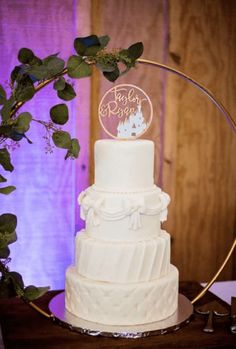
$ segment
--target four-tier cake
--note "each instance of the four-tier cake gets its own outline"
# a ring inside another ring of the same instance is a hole
[[[178,302],[178,270],[170,262],[170,235],[165,231],[161,229],[161,223],[167,218],[167,207],[170,201],[169,196],[154,184],[154,142],[147,140],[100,140],[95,143],[95,183],[90,187],[80,194],[81,216],[86,222],[85,229],[77,234],[75,242],[75,265],[68,268],[66,274],[66,311],[79,318],[102,324],[113,325],[128,325],[145,324],[165,319],[172,315],[177,310]]]

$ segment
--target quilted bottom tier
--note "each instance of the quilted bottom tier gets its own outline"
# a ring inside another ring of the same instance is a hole
[[[66,310],[78,317],[90,321],[110,325],[132,325],[149,323],[162,320],[172,315],[177,310],[178,300],[178,269],[171,264],[170,272],[166,276],[152,281],[146,282],[126,284],[122,284],[94,281],[83,277],[77,273],[75,267],[71,266],[67,269],[66,276]]]

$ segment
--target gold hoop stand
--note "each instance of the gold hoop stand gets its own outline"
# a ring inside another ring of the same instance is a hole
[[[221,102],[215,97],[213,93],[193,79],[185,74],[175,69],[163,64],[157,62],[144,59],[138,59],[139,63],[150,65],[167,71],[179,76],[193,85],[206,95],[216,106],[220,111],[226,119],[233,130],[236,134],[236,124],[230,114],[225,108]],[[236,238],[235,238],[229,250],[225,259],[220,267],[210,281],[206,285],[203,289],[191,302],[193,304],[197,302],[201,298],[202,298],[207,291],[217,279],[232,255],[234,250],[236,247]]]
[[[154,61],[143,59],[138,59],[138,63],[144,64],[156,67],[165,70],[178,76],[182,78],[190,83],[206,95],[215,105],[223,115],[235,133],[236,133],[236,124],[234,120],[229,113],[225,108],[221,102],[214,96],[214,94],[205,87],[190,77],[180,71],[163,64]],[[235,238],[222,264],[212,278],[206,285],[203,289],[190,303],[194,304],[201,298],[202,298],[219,276],[222,271],[232,255],[236,247],[236,238]],[[61,76],[67,73],[66,67],[61,73],[54,77],[50,79],[46,80],[39,84],[36,88],[36,92],[37,92],[60,76]],[[27,303],[37,311],[43,315],[48,318],[54,319],[53,314],[47,313],[32,302]],[[25,103],[23,102],[18,102],[13,109],[12,114],[15,114],[18,109]]]

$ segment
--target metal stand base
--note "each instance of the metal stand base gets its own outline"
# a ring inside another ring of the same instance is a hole
[[[176,331],[185,325],[190,322],[190,318],[193,313],[193,307],[190,301],[186,297],[179,293],[179,302],[177,311],[171,316],[164,320],[147,324],[130,326],[114,326],[101,324],[88,321],[77,317],[65,310],[65,292],[62,292],[52,299],[49,304],[49,308],[54,317],[55,321],[59,322],[59,324],[72,330],[94,336],[98,336],[99,335],[108,337],[131,338],[137,338],[163,334],[170,332]]]

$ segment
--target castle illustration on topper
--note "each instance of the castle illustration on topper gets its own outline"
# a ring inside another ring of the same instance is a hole
[[[141,108],[141,104],[137,105],[137,109],[134,113],[130,114],[130,116],[123,121],[120,121],[117,128],[117,137],[120,138],[126,138],[135,137],[141,134],[146,129],[147,125],[143,116],[142,110]]]
[[[104,131],[113,138],[120,139],[135,139],[141,136],[147,130],[150,125],[152,120],[153,110],[152,104],[147,94],[137,86],[129,84],[120,84],[122,85],[117,85],[108,90],[103,97],[99,105],[99,121]]]

